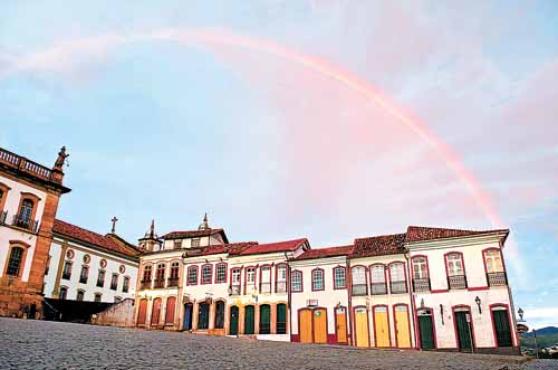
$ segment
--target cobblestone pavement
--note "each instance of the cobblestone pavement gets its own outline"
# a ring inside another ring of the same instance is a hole
[[[0,369],[53,369],[57,368],[74,369],[205,369],[378,369],[453,369],[474,370],[478,369],[543,370],[558,369],[558,362],[531,361],[527,362],[518,357],[438,353],[362,350],[340,346],[312,345],[255,341],[170,332],[152,331],[51,322],[0,318]]]

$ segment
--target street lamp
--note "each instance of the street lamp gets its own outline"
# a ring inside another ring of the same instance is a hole
[[[525,322],[525,320],[523,318],[524,312],[522,308],[521,307],[518,309],[518,313],[520,320],[519,318],[519,322]]]
[[[476,295],[475,302],[477,304],[479,312],[479,314],[482,314],[481,305],[481,299],[477,296]]]

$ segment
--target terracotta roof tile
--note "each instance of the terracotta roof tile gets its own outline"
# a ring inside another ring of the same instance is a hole
[[[263,244],[255,244],[237,251],[231,251],[230,254],[233,255],[250,255],[271,253],[286,252],[293,251],[309,241],[305,238],[292,240],[279,242]]]
[[[61,220],[55,219],[53,227],[53,233],[79,241],[94,245],[109,252],[115,252],[126,256],[135,257],[139,256],[141,252],[136,247],[117,236],[114,236],[109,234],[105,236],[94,232],[71,224]]]
[[[229,243],[227,237],[223,229],[206,229],[204,230],[195,230],[177,231],[173,231],[168,233],[163,236],[164,239],[173,239],[192,238],[212,236],[220,233],[225,243]]]
[[[441,239],[450,238],[472,236],[479,236],[497,233],[509,233],[509,229],[501,229],[477,231],[471,230],[452,229],[427,227],[409,226],[406,235],[406,242]]]
[[[346,256],[351,254],[353,249],[353,245],[346,246],[342,246],[323,248],[317,248],[306,251],[295,259],[298,260],[302,260],[323,258],[341,256]]]
[[[353,251],[350,257],[364,257],[397,254],[401,254],[404,250],[405,234],[394,234],[390,235],[387,235],[356,239]]]

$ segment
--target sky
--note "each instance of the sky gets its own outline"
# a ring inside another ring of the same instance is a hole
[[[0,146],[50,166],[62,144],[70,153],[65,182],[73,190],[62,199],[57,217],[102,233],[110,231],[110,218],[118,216],[117,232],[132,242],[143,235],[153,218],[159,233],[197,227],[206,211],[213,227],[224,227],[231,241],[257,240],[263,242],[308,237],[313,248],[349,244],[356,237],[403,232],[408,225],[485,229],[503,226],[512,230],[504,252],[516,306],[521,306],[531,327],[558,324],[558,160],[558,4],[554,1],[471,1],[467,2],[327,0],[191,1],[52,1],[3,2],[0,20]]]

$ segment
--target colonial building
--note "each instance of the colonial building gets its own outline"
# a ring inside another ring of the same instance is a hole
[[[47,265],[49,248],[52,242],[52,231],[60,197],[71,190],[63,185],[63,165],[66,157],[65,148],[61,150],[53,167],[49,168],[21,156],[0,148],[0,316],[26,316],[36,317],[41,310],[43,299],[41,294],[44,274]]]

